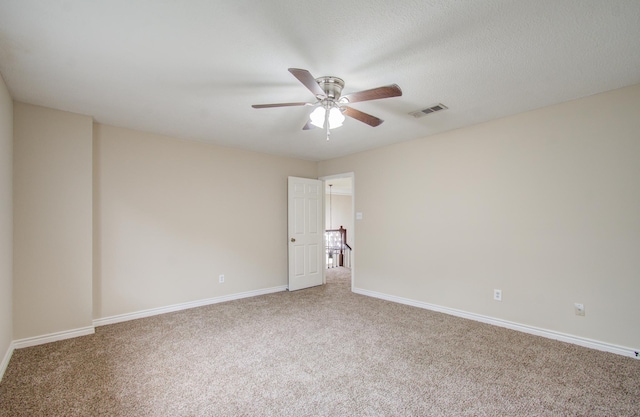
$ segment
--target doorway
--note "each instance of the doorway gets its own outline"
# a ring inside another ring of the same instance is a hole
[[[348,279],[352,290],[354,281],[355,269],[355,231],[354,200],[354,173],[345,173],[318,178],[324,181],[325,202],[324,206],[325,236],[326,251],[325,256],[325,281],[335,279],[343,280]]]

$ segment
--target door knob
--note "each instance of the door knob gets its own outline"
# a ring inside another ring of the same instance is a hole
[[[296,241],[295,238],[291,238],[291,240],[290,238],[291,242],[295,242]]]

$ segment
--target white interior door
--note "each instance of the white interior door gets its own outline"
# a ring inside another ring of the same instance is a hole
[[[323,284],[324,255],[323,198],[323,182],[319,180],[294,177],[288,177],[288,227],[289,237],[288,250],[289,268],[288,289],[292,291]]]

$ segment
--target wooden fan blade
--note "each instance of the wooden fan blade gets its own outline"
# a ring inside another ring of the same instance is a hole
[[[381,87],[376,88],[359,92],[349,94],[341,97],[341,100],[346,99],[348,103],[360,102],[365,101],[374,100],[392,97],[400,96],[402,95],[402,91],[398,85],[392,83],[392,85]]]
[[[367,124],[373,127],[376,127],[383,123],[383,120],[371,115],[347,106],[343,106],[344,111],[343,114]]]
[[[324,91],[320,87],[318,83],[308,70],[293,68],[289,68],[288,71],[298,79],[308,89],[317,97],[325,97],[326,95]]]
[[[312,125],[310,119],[305,125],[302,130],[310,130],[316,128],[316,126]]]
[[[285,107],[310,105],[312,103],[300,102],[296,102],[292,103],[284,103],[264,104],[258,104],[252,105],[252,107],[257,109],[262,108]]]

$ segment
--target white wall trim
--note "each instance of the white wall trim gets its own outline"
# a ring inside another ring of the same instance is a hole
[[[640,354],[634,349],[611,344],[590,339],[535,327],[459,310],[440,306],[419,301],[358,288],[354,288],[353,292],[358,294],[425,309],[439,312],[518,331],[547,338],[598,350],[630,357],[638,359]]]
[[[132,320],[173,312],[229,301],[268,294],[272,293],[286,291],[287,285],[245,292],[199,300],[150,309],[107,317],[93,320],[93,325],[97,327]]]
[[[80,328],[53,333],[27,338],[16,340],[13,343],[15,349],[17,349],[34,346],[57,341],[78,337],[93,334],[95,333],[94,325]]]
[[[11,342],[5,354],[3,359],[0,363],[0,381],[1,381],[8,366],[10,360],[12,356],[14,349],[15,349],[14,342]]]

